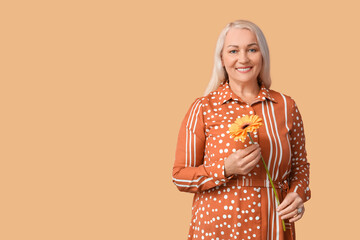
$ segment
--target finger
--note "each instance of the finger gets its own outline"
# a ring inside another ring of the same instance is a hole
[[[256,157],[260,156],[261,150],[262,149],[258,148],[256,149],[250,153],[244,156],[243,158],[243,162],[246,163],[246,164],[251,162],[256,159]]]
[[[244,149],[241,149],[240,152],[241,157],[243,157],[250,154],[251,153],[257,149],[261,147],[257,144],[253,144],[255,145],[252,145]]]
[[[294,210],[287,214],[283,214],[281,217],[281,219],[287,219],[295,217],[297,214],[298,216],[298,212],[296,208],[295,210]]]
[[[246,167],[252,169],[254,168],[256,164],[260,161],[261,157],[261,156],[260,152],[258,155],[254,156],[254,157],[253,159],[249,159],[249,161],[247,163]]]
[[[256,162],[254,163],[252,162],[248,164],[242,169],[244,169],[244,173],[247,174],[254,169]]]
[[[289,222],[295,222],[302,218],[302,217],[304,213],[304,209],[303,212],[297,215],[290,219],[289,218]]]
[[[257,158],[253,158],[247,157],[249,158],[243,159],[242,160],[241,164],[243,169],[246,169],[250,171],[253,169],[258,162],[260,160]]]
[[[303,206],[302,201],[298,194],[293,192],[289,192],[285,197],[282,203],[278,206],[276,210],[279,212],[284,209],[289,205],[293,203],[293,202],[297,202],[299,204],[297,205]]]
[[[238,161],[239,159],[238,163],[242,166],[244,167],[253,160],[253,156],[251,152],[249,155],[244,155],[242,154],[238,156]],[[244,156],[241,156],[242,155]]]
[[[293,201],[292,203],[287,206],[287,207],[280,211],[279,210],[279,214],[280,216],[288,214],[292,212],[297,209],[298,205],[296,202],[297,201]]]
[[[277,208],[276,210],[279,212],[286,208],[290,203],[291,205],[292,200],[291,202],[290,199],[285,197],[285,198]]]

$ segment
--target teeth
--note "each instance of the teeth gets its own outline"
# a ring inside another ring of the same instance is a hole
[[[250,70],[250,66],[249,68],[237,68],[238,71],[245,72],[249,70]]]

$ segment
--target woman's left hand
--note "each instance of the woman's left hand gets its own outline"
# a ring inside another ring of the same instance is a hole
[[[284,199],[277,209],[278,213],[281,217],[281,219],[290,219],[289,222],[293,222],[297,221],[302,218],[303,215],[305,210],[304,206],[303,201],[297,192],[289,192]],[[299,214],[298,209],[302,209],[300,213]]]

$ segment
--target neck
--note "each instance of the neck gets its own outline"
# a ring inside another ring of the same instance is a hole
[[[260,89],[260,87],[257,81],[239,82],[229,80],[229,85],[232,91],[243,100],[246,101],[246,99],[250,99],[255,98],[258,96]]]

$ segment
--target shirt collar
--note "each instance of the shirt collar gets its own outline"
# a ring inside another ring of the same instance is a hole
[[[226,82],[221,83],[218,89],[217,94],[218,100],[220,105],[224,104],[226,102],[232,100],[230,99],[235,100],[240,102],[244,102],[241,98],[236,95],[231,89],[228,81],[224,81]],[[264,101],[267,99],[276,103],[277,102],[271,94],[269,89],[265,87],[264,83],[261,83],[259,95],[254,99],[253,103],[260,101]]]

